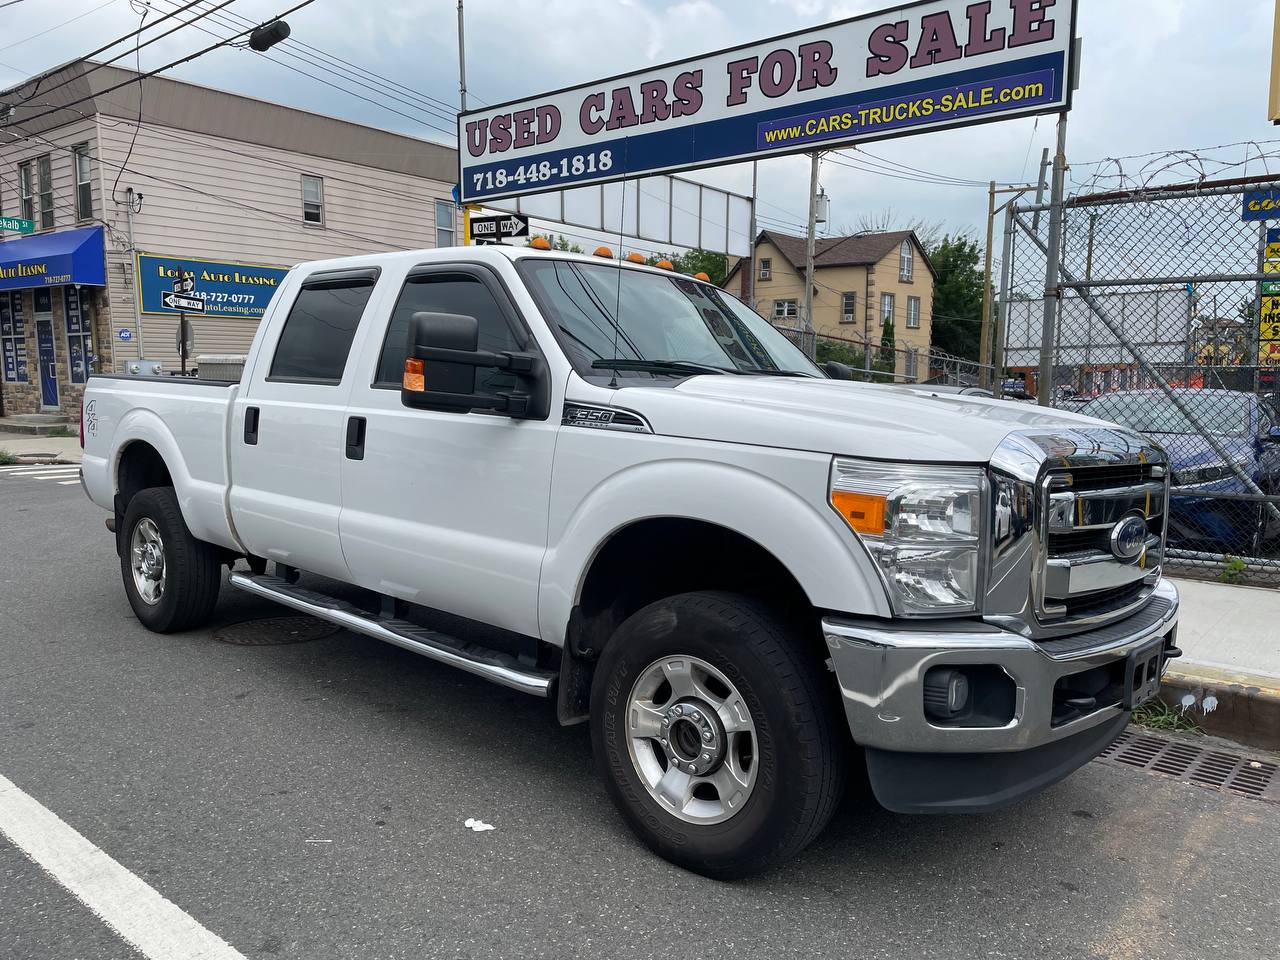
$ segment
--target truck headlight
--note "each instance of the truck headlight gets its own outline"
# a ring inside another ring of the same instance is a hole
[[[983,505],[988,485],[982,467],[951,467],[890,463],[834,458],[830,483],[830,504],[869,549],[886,586],[896,614],[907,616],[975,612],[978,606]]]

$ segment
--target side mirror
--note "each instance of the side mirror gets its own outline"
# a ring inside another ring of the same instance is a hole
[[[853,368],[845,364],[835,361],[827,361],[824,365],[824,369],[829,378],[836,380],[846,380],[850,381],[854,380]]]
[[[401,394],[402,403],[408,407],[463,413],[478,409],[490,409],[518,418],[545,420],[549,406],[549,379],[544,362],[538,354],[508,351],[496,353],[478,350],[479,324],[475,317],[455,314],[418,312],[410,320]],[[477,390],[477,371],[483,368],[504,370],[518,381],[511,390],[486,393]]]

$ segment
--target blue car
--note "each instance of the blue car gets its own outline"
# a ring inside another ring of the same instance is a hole
[[[1280,524],[1262,502],[1212,496],[1220,494],[1252,494],[1239,475],[1245,474],[1267,495],[1280,495],[1280,433],[1275,410],[1255,394],[1219,389],[1179,389],[1172,391],[1184,407],[1211,434],[1230,460],[1225,461],[1164,391],[1154,390],[1110,393],[1095,398],[1079,411],[1083,414],[1120,424],[1156,440],[1168,452],[1172,474],[1169,534],[1170,546],[1216,553],[1262,556],[1280,535]]]

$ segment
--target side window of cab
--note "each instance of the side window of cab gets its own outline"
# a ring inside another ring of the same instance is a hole
[[[517,334],[505,309],[489,285],[476,275],[463,272],[433,271],[408,278],[395,305],[381,353],[375,378],[375,386],[399,387],[402,379],[410,320],[416,312],[457,314],[475,317],[479,328],[479,350],[494,352],[525,350],[524,338]],[[512,390],[518,384],[515,376],[496,369],[478,368],[476,390],[486,395]]]
[[[341,382],[354,337],[378,277],[376,268],[316,274],[306,280],[290,308],[275,348],[267,380],[327,385],[336,385]]]

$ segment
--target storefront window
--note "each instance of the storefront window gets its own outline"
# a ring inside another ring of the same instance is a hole
[[[65,317],[70,376],[70,383],[81,384],[86,383],[94,361],[93,348],[91,294],[72,286],[66,286],[64,290]]]
[[[11,292],[0,291],[0,358],[3,364],[3,378],[6,383],[28,383],[28,375],[25,333],[25,319],[22,312],[22,292]]]

